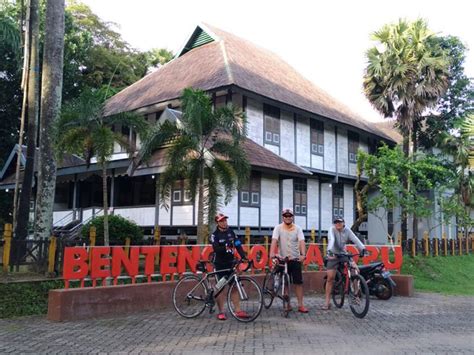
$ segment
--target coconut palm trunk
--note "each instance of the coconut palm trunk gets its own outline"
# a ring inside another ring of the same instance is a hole
[[[53,223],[53,208],[55,192],[57,166],[54,151],[54,135],[51,130],[58,118],[60,113],[62,94],[64,38],[64,8],[65,4],[64,0],[48,0],[46,12],[46,24],[42,80],[41,116],[40,125],[40,146],[38,174],[38,183],[35,225],[35,238],[47,238],[51,235],[51,231]]]
[[[106,161],[101,164],[102,168],[102,176],[103,200],[104,222],[104,246],[109,246],[109,234],[108,213],[108,199],[107,178],[107,174]]]
[[[38,56],[39,46],[39,0],[30,0],[30,27],[31,31],[30,56],[30,61],[28,79],[27,104],[28,132],[27,130],[27,145],[26,162],[20,197],[18,212],[18,216],[15,237],[21,239],[26,239],[28,232],[28,227],[31,195],[34,176],[34,164],[36,145],[37,127],[39,104],[39,60]],[[17,256],[22,257],[21,251]]]
[[[206,240],[207,232],[205,227],[204,216],[204,170],[201,165],[200,172],[199,182],[198,189],[198,215],[197,236],[197,240],[198,244],[205,244]]]

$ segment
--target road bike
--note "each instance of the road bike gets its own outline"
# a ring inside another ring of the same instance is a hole
[[[290,260],[288,257],[284,258],[275,257],[276,262],[272,269],[267,271],[264,279],[262,288],[263,296],[263,304],[266,309],[269,309],[273,303],[275,297],[281,299],[283,304],[283,308],[282,315],[287,318],[290,311],[290,301],[291,297],[290,286],[290,278],[288,272],[288,263]]]
[[[246,276],[241,276],[238,270],[243,261],[240,260],[235,262],[232,268],[209,272],[207,270],[207,265],[210,261],[199,261],[197,265],[198,274],[189,274],[182,277],[176,285],[173,291],[173,304],[176,311],[182,316],[186,318],[193,318],[199,316],[208,306],[210,314],[214,313],[214,309],[216,302],[216,297],[224,292],[225,286],[229,285],[227,293],[227,306],[232,316],[239,321],[244,322],[250,322],[255,320],[261,313],[263,300],[262,292],[258,284],[253,278]],[[217,280],[217,274],[227,272],[231,270],[231,273],[225,281]],[[251,260],[243,273],[252,267]]]

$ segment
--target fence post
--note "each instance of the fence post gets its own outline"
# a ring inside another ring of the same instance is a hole
[[[454,238],[452,239],[451,240],[451,250],[452,248],[451,253],[453,257],[455,254],[455,243],[456,239]]]
[[[424,233],[423,239],[424,237],[425,251],[425,256],[429,256],[429,238],[428,233],[426,230]]]
[[[3,270],[4,272],[8,272],[8,270],[10,259],[11,246],[12,236],[12,224],[7,223],[4,227],[4,238],[3,259]]]
[[[435,256],[437,257],[439,254],[438,238],[435,238],[434,241]]]
[[[458,233],[458,234],[457,238],[458,236],[459,248],[459,255],[462,255],[462,233]]]
[[[316,243],[316,235],[314,227],[312,230],[311,228],[311,239],[312,243]]]
[[[57,245],[57,239],[55,236],[51,236],[49,245],[48,254],[48,272],[49,274],[53,274],[54,272],[55,260]]]
[[[415,238],[412,237],[412,241],[411,256],[414,257],[416,256],[416,243]]]
[[[326,239],[323,239],[323,256],[326,256],[327,250],[327,243]]]
[[[89,237],[90,241],[89,246],[89,268],[90,268],[92,261],[92,250],[96,243],[96,228],[92,226],[89,231]]]
[[[402,234],[403,233],[399,232],[397,234],[397,242],[399,246],[402,246]]]
[[[129,255],[130,246],[131,242],[131,239],[132,238],[128,237],[125,240],[125,253],[128,257]]]
[[[250,227],[246,227],[245,230],[245,243],[247,246],[248,248],[250,245]]]
[[[448,254],[448,248],[446,234],[444,231],[442,234],[443,245],[444,251],[444,256],[447,256]]]
[[[156,245],[160,245],[161,235],[161,230],[160,226],[156,225],[154,231],[154,244]],[[155,257],[155,266],[158,266],[159,264],[159,259],[160,257],[158,252]]]
[[[469,247],[468,240],[468,236],[466,236],[465,239],[465,245],[466,255],[470,254],[469,253]]]

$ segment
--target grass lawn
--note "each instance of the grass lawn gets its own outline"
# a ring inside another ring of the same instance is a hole
[[[451,295],[474,295],[474,255],[457,256],[424,257],[420,256],[413,258],[408,256],[404,256],[402,270],[402,274],[410,274],[414,276],[414,285],[416,291],[434,292]]]

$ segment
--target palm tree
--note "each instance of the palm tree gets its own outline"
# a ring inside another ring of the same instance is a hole
[[[207,215],[207,225],[212,224],[212,219],[217,209],[220,196],[224,193],[224,203],[228,203],[232,196],[233,191],[248,179],[250,168],[245,152],[241,149],[241,144],[246,135],[246,119],[242,112],[231,106],[213,110],[211,99],[203,90],[188,88],[183,91],[182,100],[182,119],[178,122],[166,122],[153,128],[143,141],[142,146],[134,163],[134,167],[147,160],[156,149],[166,147],[167,151],[167,167],[160,179],[160,203],[167,208],[172,185],[177,180],[184,179],[188,183],[193,204],[197,193],[198,201],[198,223],[197,227],[198,243],[204,243],[208,231],[206,226],[205,215]]]
[[[49,128],[53,126],[59,117],[62,97],[63,67],[64,37],[64,19],[65,13],[64,8],[65,4],[64,0],[49,0],[47,3],[46,15],[42,81],[41,100],[40,141],[38,175],[38,182],[36,210],[35,236],[38,238],[48,238],[51,234],[51,229],[53,222],[53,209],[56,181],[56,161],[54,155],[54,137],[51,133]]]
[[[365,95],[374,107],[386,117],[396,117],[397,125],[403,136],[403,149],[406,156],[410,156],[412,148],[411,142],[414,135],[414,124],[426,109],[432,107],[447,89],[449,81],[448,76],[448,61],[438,42],[433,40],[434,34],[428,30],[427,25],[423,20],[419,19],[411,23],[401,20],[396,24],[386,25],[372,35],[373,40],[377,41],[378,45],[368,50],[366,54],[368,62],[364,75],[363,87]],[[407,217],[405,212],[402,222],[402,238],[406,239],[407,233]],[[404,185],[405,189],[410,190],[407,177]]]
[[[128,141],[127,137],[113,131],[113,125],[118,124],[129,127],[139,133],[145,131],[146,123],[143,118],[131,113],[123,113],[105,118],[102,114],[103,110],[103,96],[100,92],[84,91],[79,97],[64,105],[57,127],[58,136],[57,145],[60,156],[65,153],[76,154],[82,156],[86,162],[88,166],[91,162],[92,158],[95,157],[102,170],[103,203],[104,219],[104,245],[109,245],[108,214],[107,171],[107,164],[113,152],[114,144],[117,143],[123,147],[129,152],[133,153],[136,147]]]

